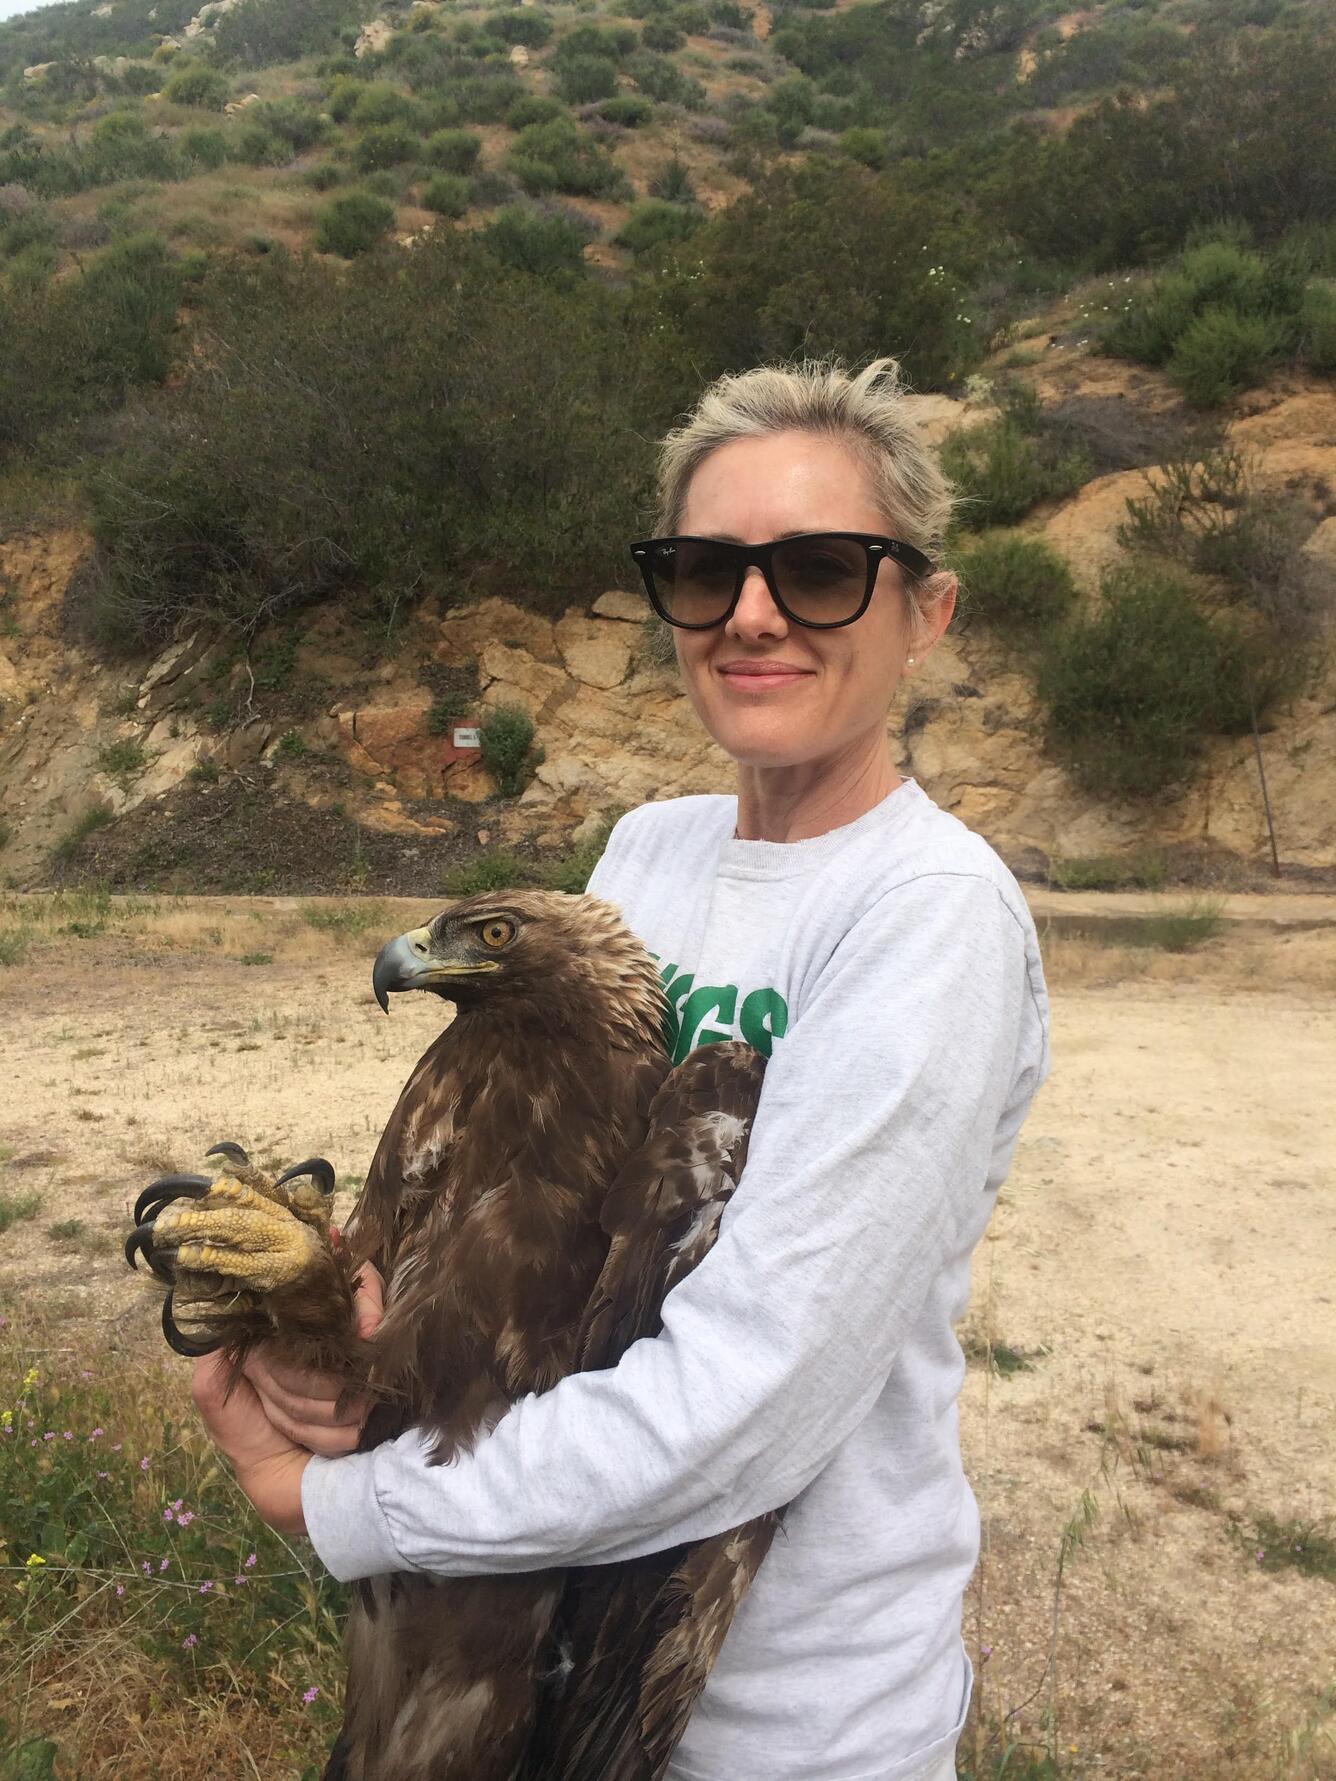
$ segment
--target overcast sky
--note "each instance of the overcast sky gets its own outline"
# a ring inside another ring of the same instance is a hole
[[[0,0],[0,21],[10,19],[24,13],[36,10],[42,5],[55,3],[55,0]]]

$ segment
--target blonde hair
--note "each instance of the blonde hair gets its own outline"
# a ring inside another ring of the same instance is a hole
[[[656,536],[679,532],[692,476],[710,452],[733,440],[795,430],[833,436],[847,445],[862,462],[874,501],[883,513],[888,533],[914,546],[938,566],[956,494],[912,415],[898,360],[880,357],[850,377],[838,356],[762,366],[717,377],[705,390],[685,422],[665,435],[658,450]],[[911,621],[916,628],[923,623],[925,601],[935,598],[941,569],[922,579],[900,566]]]

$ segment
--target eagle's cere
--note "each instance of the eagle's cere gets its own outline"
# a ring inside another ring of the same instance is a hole
[[[238,1372],[255,1343],[269,1337],[285,1361],[333,1372],[374,1401],[360,1444],[367,1450],[417,1424],[430,1433],[434,1463],[468,1447],[508,1404],[581,1368],[611,1367],[634,1340],[657,1333],[663,1296],[707,1253],[743,1166],[764,1060],[736,1041],[704,1046],[673,1070],[664,1043],[665,996],[653,961],[608,903],[553,892],[519,891],[471,897],[381,949],[372,989],[384,1008],[391,993],[422,988],[454,1002],[457,1016],[417,1063],[387,1124],[342,1245],[328,1242],[332,1169],[316,1158],[272,1180],[236,1146],[219,1146],[221,1176],[168,1176],[141,1195],[127,1257],[142,1253],[171,1290],[163,1309],[167,1337],[185,1354],[222,1347]],[[735,1610],[773,1535],[776,1517],[624,1565],[449,1581],[409,1572],[360,1583],[349,1622],[347,1717],[325,1781],[649,1781],[662,1774]],[[351,1310],[357,1271],[371,1261],[386,1277],[385,1317],[370,1341],[356,1337]]]

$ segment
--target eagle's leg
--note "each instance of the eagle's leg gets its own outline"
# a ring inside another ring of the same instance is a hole
[[[335,1181],[333,1167],[322,1159],[310,1159],[275,1179],[253,1167],[239,1146],[225,1145],[210,1151],[225,1158],[225,1172],[212,1182],[200,1176],[168,1176],[150,1185],[135,1205],[136,1226],[125,1246],[129,1263],[141,1252],[158,1278],[171,1286],[162,1316],[168,1343],[179,1353],[195,1356],[225,1347],[237,1368],[258,1341],[277,1338],[289,1362],[344,1373],[353,1389],[359,1382],[362,1346],[353,1333],[353,1282],[348,1258],[330,1242],[330,1212]],[[177,1313],[187,1318],[188,1332],[178,1326]]]

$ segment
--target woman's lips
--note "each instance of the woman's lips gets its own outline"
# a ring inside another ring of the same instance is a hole
[[[728,664],[716,670],[732,688],[750,692],[790,686],[809,676],[811,671],[792,668],[779,664]]]

